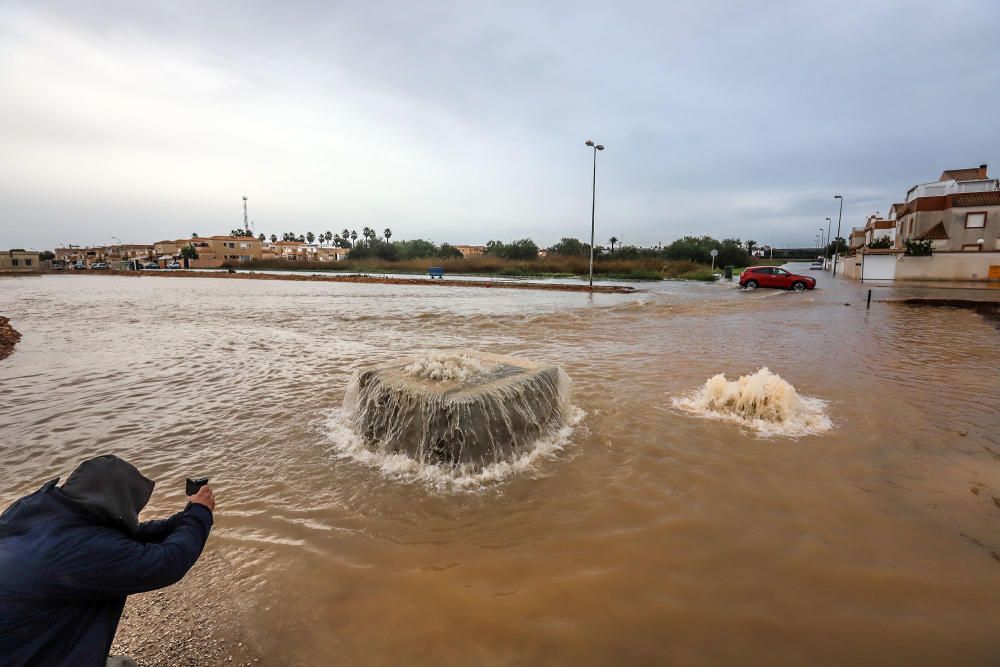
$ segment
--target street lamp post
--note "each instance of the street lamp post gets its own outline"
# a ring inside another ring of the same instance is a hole
[[[124,263],[123,246],[123,242],[118,237],[112,236],[111,238],[117,241],[119,245],[119,270],[122,270]]]
[[[591,236],[589,266],[589,283],[591,290],[593,286],[593,265],[595,234],[596,189],[596,159],[597,151],[604,151],[604,146],[600,144],[596,144],[592,140],[588,140],[584,143],[589,147],[593,147],[593,169],[592,192],[592,215]]]
[[[837,234],[835,238],[840,239],[843,204],[843,195],[835,195],[834,198],[840,200],[840,204],[838,216],[838,221]],[[839,241],[833,250],[833,263],[832,276],[836,276],[836,270],[839,253]]]
[[[831,218],[827,217],[826,220],[828,222],[827,235],[826,233],[827,241],[824,252],[824,255],[828,260],[829,256],[830,234],[831,230],[832,222]]]
[[[823,242],[824,238],[824,232],[823,227],[819,228],[819,233],[820,247],[821,257],[823,251],[822,249],[824,246]]]

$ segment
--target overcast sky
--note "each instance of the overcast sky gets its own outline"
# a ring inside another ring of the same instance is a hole
[[[478,2],[57,2],[0,0],[0,247],[50,248],[65,243],[151,242],[166,238],[225,233],[242,224],[242,194],[258,231],[277,233],[391,227],[394,239],[419,238],[465,244],[531,236],[544,246],[563,236],[589,236],[592,138],[608,147],[598,158],[597,239],[647,245],[694,233],[797,245],[812,244],[827,215],[836,220],[835,193],[845,194],[844,230],[899,200],[914,183],[934,180],[943,169],[991,163],[991,174],[1000,172],[1000,39],[1000,1],[934,2]]]

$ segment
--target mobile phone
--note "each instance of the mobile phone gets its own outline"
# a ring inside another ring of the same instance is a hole
[[[206,476],[206,478],[186,478],[186,495],[191,496],[195,495],[202,486],[208,484],[209,480]]]

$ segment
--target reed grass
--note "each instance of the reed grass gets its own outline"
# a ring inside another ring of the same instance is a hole
[[[529,260],[511,260],[486,255],[482,256],[456,259],[439,259],[429,258],[389,261],[375,258],[347,259],[337,262],[290,262],[282,260],[258,261],[241,267],[257,269],[375,273],[426,273],[429,267],[442,267],[445,273],[534,277],[575,277],[588,275],[588,258],[584,256],[553,256]],[[594,278],[625,280],[658,280],[668,278],[699,280],[714,280],[710,267],[690,261],[665,260],[653,258],[594,260]]]

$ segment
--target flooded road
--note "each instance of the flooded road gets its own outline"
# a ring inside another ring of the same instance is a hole
[[[878,298],[915,292],[881,288],[867,311],[861,287],[819,276],[821,289],[801,294],[677,282],[652,283],[643,294],[612,295],[379,285],[76,276],[0,279],[0,310],[24,336],[13,355],[0,364],[0,502],[4,505],[89,456],[117,452],[159,482],[147,515],[170,512],[183,501],[183,477],[209,475],[220,502],[209,548],[230,564],[218,583],[267,664],[422,665],[611,664],[941,664],[996,664],[1000,654],[1000,331],[974,311],[881,303]],[[429,351],[466,347],[558,365],[570,376],[578,421],[529,462],[481,479],[449,479],[352,452],[339,425],[339,409],[353,370]],[[796,438],[769,435],[682,411],[674,403],[720,372],[732,379],[766,366],[806,396],[824,401],[830,430]]]

